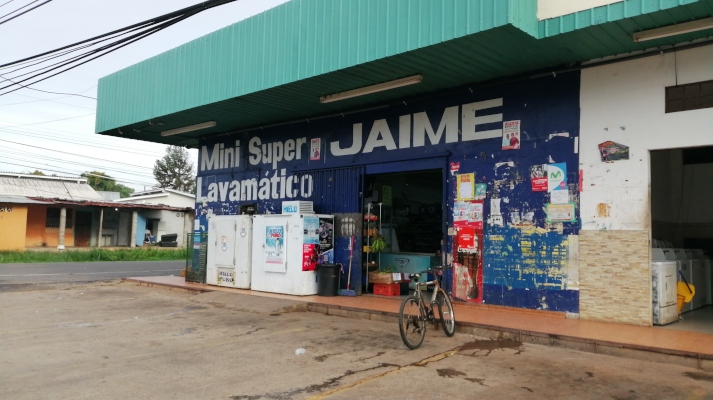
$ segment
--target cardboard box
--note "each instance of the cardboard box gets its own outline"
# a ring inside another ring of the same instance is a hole
[[[388,284],[399,283],[404,282],[408,282],[409,280],[405,278],[404,273],[389,273],[369,272],[369,283]]]

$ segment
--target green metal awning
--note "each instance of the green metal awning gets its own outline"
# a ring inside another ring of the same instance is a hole
[[[537,0],[293,0],[282,5],[100,79],[96,131],[101,134],[185,146],[196,146],[200,138],[220,133],[257,128],[288,121],[319,117],[457,87],[561,67],[612,56],[629,54],[713,37],[713,28],[639,43],[631,37],[636,32],[713,17],[713,0],[628,0],[544,21],[537,21]],[[319,103],[322,96],[418,74],[423,75],[423,81],[418,84],[326,104]],[[160,132],[202,123],[216,121],[214,127],[163,137]]]

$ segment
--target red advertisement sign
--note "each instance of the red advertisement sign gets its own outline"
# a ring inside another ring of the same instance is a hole
[[[531,166],[531,177],[532,191],[548,191],[547,166],[546,164],[540,164]]]
[[[303,244],[303,262],[302,271],[315,271],[318,259],[318,254],[317,247],[320,245],[310,244]]]

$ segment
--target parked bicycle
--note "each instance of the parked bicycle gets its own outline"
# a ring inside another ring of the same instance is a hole
[[[401,337],[405,345],[411,349],[416,349],[421,346],[425,336],[427,324],[435,324],[434,305],[438,313],[439,321],[446,335],[450,337],[455,334],[455,319],[453,307],[449,297],[440,285],[440,280],[443,270],[453,267],[433,267],[419,274],[411,274],[411,280],[417,283],[415,293],[404,300],[400,307],[399,318],[399,328]],[[430,300],[424,299],[423,289],[430,285],[435,285]],[[432,274],[436,277],[433,281],[419,282],[422,274]]]

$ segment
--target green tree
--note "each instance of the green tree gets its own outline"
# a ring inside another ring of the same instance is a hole
[[[46,176],[46,174],[39,170],[36,170],[32,172],[31,171],[30,175],[45,176]]]
[[[166,155],[162,158],[156,161],[153,170],[154,177],[160,188],[166,188],[193,193],[195,192],[195,175],[188,151],[181,147],[175,146],[170,146],[166,148]]]
[[[129,195],[135,191],[132,188],[116,183],[115,179],[103,172],[95,171],[81,173],[81,176],[87,179],[87,183],[93,188],[98,191],[102,191],[119,192],[121,198],[129,197]]]

